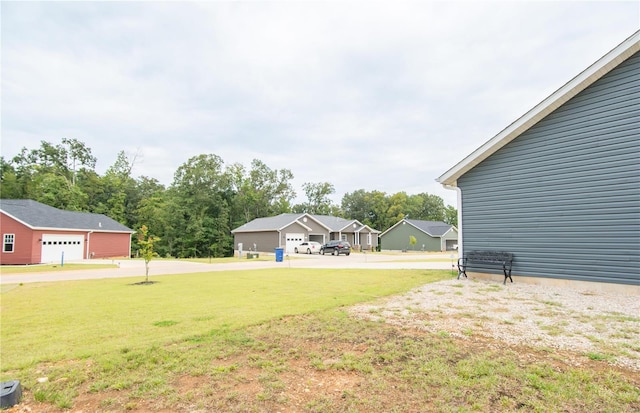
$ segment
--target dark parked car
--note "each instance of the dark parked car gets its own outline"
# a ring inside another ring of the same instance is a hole
[[[321,254],[330,253],[333,255],[337,255],[341,254],[350,255],[351,249],[349,242],[338,240],[333,240],[335,241],[330,241],[322,246],[320,252]]]

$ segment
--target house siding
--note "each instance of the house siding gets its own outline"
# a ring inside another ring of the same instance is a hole
[[[401,224],[392,229],[383,236],[381,240],[381,245],[384,250],[414,250],[421,251],[424,244],[424,251],[441,251],[441,239],[431,237],[415,227],[408,224],[403,225]],[[409,241],[411,236],[414,236],[417,240],[416,244],[412,246]]]
[[[131,234],[127,233],[122,234],[118,233],[106,233],[94,232],[89,235],[85,234],[85,243],[89,242],[89,257],[86,257],[86,250],[84,253],[86,258],[105,258],[128,257],[130,256]]]
[[[4,244],[4,234],[15,234],[14,252],[5,253],[3,244],[0,247],[0,264],[7,265],[11,265],[32,264],[40,262],[40,248],[38,240],[31,229],[3,213],[0,213],[0,240]]]
[[[524,276],[632,284],[640,284],[640,117],[640,55],[636,53],[624,62],[458,179],[457,184],[462,193],[462,232],[465,252],[473,250],[506,250],[514,253],[513,273]]]
[[[448,232],[441,238],[442,240],[442,245],[441,247],[443,251],[448,250],[453,250],[453,246],[452,248],[447,248],[447,243],[454,245],[458,245],[458,232],[454,230],[452,230]]]
[[[280,247],[279,242],[279,234],[275,231],[267,231],[263,232],[237,233],[234,236],[234,243],[235,241],[234,249],[238,250],[238,244],[243,243],[243,251],[253,250],[255,244],[258,251],[265,252],[273,252],[276,248]]]

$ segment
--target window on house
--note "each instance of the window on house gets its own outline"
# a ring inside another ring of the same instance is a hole
[[[347,236],[346,234],[342,234],[341,236],[341,240],[343,241],[347,241]]]
[[[13,252],[14,250],[15,238],[15,234],[4,234],[3,248],[3,252]]]
[[[368,233],[367,236],[367,245],[371,245],[372,243],[372,238],[371,233]]]

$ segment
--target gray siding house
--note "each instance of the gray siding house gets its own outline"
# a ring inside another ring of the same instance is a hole
[[[640,33],[637,32],[436,180],[444,185],[458,190],[459,224],[462,253],[474,250],[501,250],[514,253],[513,274],[537,283],[545,279],[584,281],[628,285],[626,291],[635,291],[640,282]]]
[[[244,251],[250,250],[265,252],[272,252],[277,248],[284,248],[286,252],[293,252],[296,246],[305,241],[315,241],[323,244],[331,240],[341,239],[347,241],[357,250],[371,250],[377,248],[378,242],[378,236],[380,232],[365,225],[356,220],[350,220],[337,217],[321,215],[287,213],[272,217],[258,218],[243,225],[231,231],[234,236],[234,249],[238,250],[240,242]]]
[[[406,250],[427,251],[451,251],[457,249],[458,239],[458,231],[454,226],[438,221],[429,221],[419,220],[403,219],[379,235],[382,250],[402,251]],[[410,236],[415,237],[416,241],[415,245],[410,245]]]

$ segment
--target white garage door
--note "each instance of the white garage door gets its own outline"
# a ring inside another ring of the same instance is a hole
[[[64,262],[81,260],[83,259],[84,243],[84,235],[47,234],[43,234],[42,241],[42,255],[41,260],[43,263],[54,262],[61,262],[63,252],[64,254]]]
[[[304,242],[304,234],[300,233],[288,233],[285,235],[286,241],[285,251],[289,253],[293,253],[295,249],[295,247]]]

